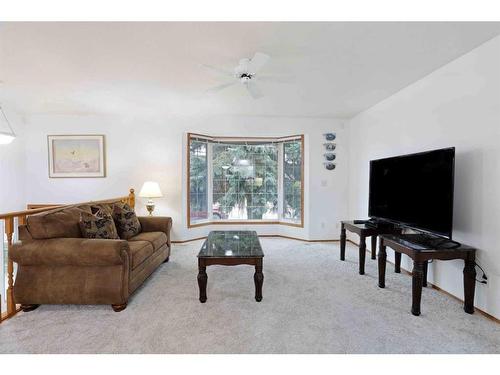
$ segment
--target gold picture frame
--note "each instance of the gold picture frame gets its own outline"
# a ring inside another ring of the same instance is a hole
[[[48,158],[49,178],[101,178],[106,177],[105,135],[47,135],[48,149]]]

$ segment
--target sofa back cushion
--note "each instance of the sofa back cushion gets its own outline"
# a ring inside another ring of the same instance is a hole
[[[80,206],[72,206],[56,209],[38,214],[27,216],[27,226],[31,236],[35,239],[66,238],[81,238],[82,236],[79,224],[80,218],[80,214],[83,212],[91,213],[89,205],[82,205]]]

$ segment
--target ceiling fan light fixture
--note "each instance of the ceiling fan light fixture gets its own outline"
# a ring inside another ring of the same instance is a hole
[[[216,92],[238,83],[242,84],[246,90],[253,99],[258,99],[264,96],[255,81],[261,68],[269,61],[270,57],[263,53],[257,52],[252,59],[246,58],[240,59],[239,65],[234,68],[233,82],[222,84],[211,88],[205,91],[208,92]],[[225,70],[207,65],[203,64],[201,65],[214,71],[220,72],[223,71],[227,75]]]
[[[249,76],[244,75],[240,77],[240,82],[244,84],[248,83],[252,78]]]

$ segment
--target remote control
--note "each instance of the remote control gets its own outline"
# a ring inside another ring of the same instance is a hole
[[[366,224],[367,222],[367,220],[354,220],[353,223],[356,224]]]

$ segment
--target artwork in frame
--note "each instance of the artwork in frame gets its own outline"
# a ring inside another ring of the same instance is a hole
[[[105,166],[105,144],[104,135],[48,135],[49,178],[86,178],[105,177],[106,173]]]

